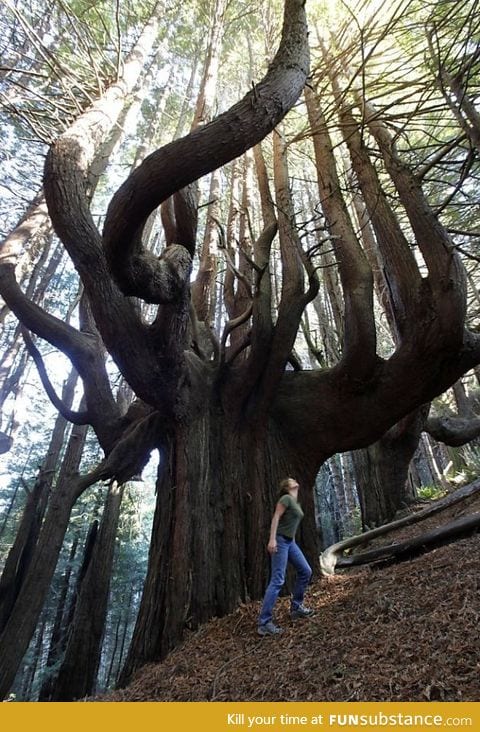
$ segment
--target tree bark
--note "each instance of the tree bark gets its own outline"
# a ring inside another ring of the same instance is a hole
[[[210,403],[188,430],[177,434],[175,444],[171,443],[162,450],[164,465],[160,470],[157,492],[158,496],[146,582],[132,643],[119,683],[125,685],[135,669],[147,662],[162,658],[182,639],[185,628],[195,628],[213,615],[222,615],[232,610],[242,601],[259,597],[263,592],[268,572],[268,558],[265,547],[279,479],[294,474],[302,485],[300,497],[306,516],[300,541],[315,569],[318,553],[311,490],[315,469],[284,441],[280,427],[270,423],[268,430],[254,431],[248,421],[244,426],[232,424],[228,414],[222,414],[221,404]]]
[[[28,494],[26,503],[14,541],[6,560],[0,581],[0,634],[5,627],[29,567],[35,548],[51,490],[53,484],[67,425],[66,421],[60,414],[56,420],[52,433],[46,457],[41,467],[32,490]],[[63,394],[63,402],[71,406],[75,386],[78,376],[72,369],[70,376],[65,384]]]
[[[41,687],[38,698],[39,701],[46,701],[50,699],[51,695],[53,678],[52,679],[53,668],[58,662],[65,645],[65,622],[67,603],[67,597],[70,585],[70,580],[73,562],[76,554],[78,543],[78,537],[75,537],[70,549],[68,561],[67,565],[61,579],[59,593],[52,630],[49,643],[49,648]]]
[[[357,490],[359,496],[363,528],[370,529],[391,521],[399,510],[409,505],[413,499],[407,481],[410,462],[416,450],[424,424],[427,409],[423,408],[413,413],[393,427],[377,441],[363,450],[353,451],[352,455],[355,468]]]
[[[78,478],[77,470],[83,449],[83,442],[86,432],[86,427],[73,427],[70,444],[62,466],[63,474],[59,476],[55,490],[51,496],[34,554],[11,613],[0,637],[0,697],[4,697],[8,692],[24,654],[32,637],[48,590],[51,582],[68,524],[72,507],[81,492],[90,484],[88,480]]]
[[[72,625],[69,629],[69,637],[64,658],[56,680],[51,697],[51,701],[73,701],[90,695],[94,692],[103,639],[115,544],[123,492],[123,488],[114,483],[109,489],[99,530],[95,543],[91,560],[82,583],[77,601]]]

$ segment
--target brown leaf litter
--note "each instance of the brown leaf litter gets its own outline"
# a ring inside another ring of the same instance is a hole
[[[227,617],[212,620],[194,632],[162,662],[145,666],[137,674],[128,688],[101,698],[106,701],[480,701],[480,640],[478,630],[480,610],[480,536],[476,534],[429,552],[410,561],[383,567],[366,566],[314,581],[308,591],[308,604],[317,611],[313,618],[291,622],[288,598],[278,600],[276,618],[285,630],[281,636],[260,638],[255,632],[260,602],[244,604]],[[480,496],[472,498],[423,522],[382,538],[382,544],[398,541],[423,532],[459,516],[480,510]]]

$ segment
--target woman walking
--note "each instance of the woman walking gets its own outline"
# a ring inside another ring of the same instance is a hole
[[[263,636],[280,634],[283,630],[273,623],[272,615],[274,606],[285,580],[287,565],[289,561],[297,571],[296,580],[291,601],[290,613],[292,619],[306,618],[312,615],[313,611],[303,605],[304,594],[312,574],[312,570],[305,557],[295,541],[295,533],[304,515],[301,507],[297,500],[299,485],[294,478],[285,478],[280,485],[280,494],[271,523],[269,540],[267,548],[271,556],[271,575],[269,584],[266,590],[258,622],[258,633]]]

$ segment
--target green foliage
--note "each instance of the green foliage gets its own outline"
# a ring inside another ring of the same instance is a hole
[[[138,2],[112,3],[105,0],[93,3],[86,0],[57,0],[46,7],[41,3],[29,3],[22,0],[7,8],[4,23],[4,44],[2,58],[4,69],[0,83],[1,107],[19,133],[46,142],[51,141],[116,78],[124,58],[136,40],[152,10],[152,2]]]
[[[421,486],[417,491],[419,497],[425,500],[436,500],[440,498],[445,495],[445,489],[440,487],[437,485],[430,485],[428,486]]]

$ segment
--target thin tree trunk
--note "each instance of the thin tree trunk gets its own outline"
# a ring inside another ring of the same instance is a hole
[[[210,121],[214,115],[214,105],[216,94],[217,82],[221,48],[224,30],[224,17],[227,4],[226,0],[214,0],[215,4],[211,21],[211,26],[200,88],[195,111],[194,118],[192,124],[192,130]]]
[[[108,666],[105,676],[105,688],[109,689],[113,675],[113,668],[119,644],[122,621],[126,618],[124,618],[123,614],[119,614],[116,621],[115,626],[115,630],[113,643],[109,649],[110,660]],[[127,611],[128,614],[128,608]]]
[[[78,468],[82,454],[86,432],[86,426],[74,426],[71,435],[55,490],[51,496],[33,557],[7,622],[0,637],[0,697],[4,697],[8,692],[33,634],[53,576],[69,520],[71,511],[80,490],[78,475]]]
[[[134,593],[133,587],[129,597],[129,604],[124,616],[124,620],[120,651],[118,655],[118,659],[115,672],[115,679],[117,684],[125,661],[126,643],[129,626],[132,621],[135,608],[133,601]],[[137,587],[136,592],[139,591]]]
[[[33,687],[36,674],[40,664],[42,653],[46,622],[46,618],[41,621],[38,628],[33,651],[33,658],[31,663],[25,673],[22,683],[22,700],[27,701],[35,701],[33,698]]]
[[[17,498],[18,490],[24,479],[24,475],[26,471],[30,466],[30,459],[32,450],[31,446],[26,458],[20,475],[18,479],[15,484],[15,487],[12,493],[7,509],[3,513],[3,519],[2,523],[0,527],[0,538],[2,538],[6,530],[6,527],[11,514],[12,514],[15,503]]]
[[[64,659],[55,683],[54,689],[51,697],[52,701],[71,701],[93,694],[100,661],[105,624],[116,537],[124,488],[114,484],[109,489],[99,530],[93,550],[92,557],[82,583],[76,605],[75,612]]]
[[[22,585],[32,559],[49,497],[54,481],[60,455],[63,445],[67,422],[63,416],[58,415],[51,435],[49,447],[44,462],[40,469],[34,486],[27,496],[27,500],[14,542],[8,555],[0,581],[0,633],[4,629]],[[67,407],[72,405],[75,387],[78,377],[73,369],[64,385],[62,398]]]
[[[342,471],[340,461],[340,456],[336,455],[328,462],[332,481],[332,486],[335,496],[335,501],[338,508],[338,528],[340,536],[345,536],[345,527],[347,515]]]
[[[64,649],[66,628],[65,623],[67,601],[73,562],[75,557],[78,544],[78,537],[75,537],[71,547],[67,564],[60,583],[59,593],[50,641],[49,647],[42,685],[39,694],[39,701],[45,701],[50,699],[52,690],[52,669],[57,663]]]

